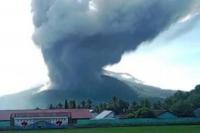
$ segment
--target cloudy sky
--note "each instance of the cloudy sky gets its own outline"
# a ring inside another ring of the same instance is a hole
[[[124,72],[132,74],[135,77],[143,81],[147,84],[160,87],[166,89],[172,89],[191,90],[195,85],[200,83],[200,63],[199,59],[200,51],[200,39],[198,35],[200,34],[200,21],[193,21],[194,17],[192,16],[187,16],[178,23],[174,25],[167,31],[163,33],[152,42],[145,43],[134,52],[125,54],[121,62],[117,65],[106,67],[106,69],[117,72]],[[45,83],[49,80],[48,75],[48,71],[44,62],[39,48],[34,45],[31,38],[34,30],[32,22],[31,5],[30,7],[31,0],[22,0],[18,1],[8,0],[3,0],[0,5],[0,14],[1,18],[0,25],[0,87],[0,96],[6,94],[15,93]]]

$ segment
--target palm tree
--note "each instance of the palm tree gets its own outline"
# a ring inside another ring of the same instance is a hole
[[[69,108],[71,109],[75,109],[76,107],[76,101],[74,100],[70,100],[69,103]]]
[[[60,102],[57,106],[58,109],[62,109],[63,108],[63,104],[61,103]]]
[[[81,107],[84,108],[86,108],[86,103],[84,99],[81,103]]]
[[[92,108],[92,102],[89,98],[87,101],[87,108],[90,109]]]
[[[67,99],[65,101],[65,109],[68,109],[69,107]]]

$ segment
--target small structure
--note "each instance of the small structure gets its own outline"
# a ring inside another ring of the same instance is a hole
[[[44,128],[64,128],[69,126],[73,126],[77,121],[77,120],[81,120],[90,119],[93,117],[88,109],[53,109],[51,110],[0,110],[0,121],[6,121],[10,123],[10,127],[18,129],[25,129]]]
[[[101,119],[113,119],[114,117],[114,112],[109,110],[106,110],[97,115],[94,119],[98,120]]]
[[[93,119],[99,114],[93,110],[90,110],[91,116],[92,114],[92,119]]]
[[[154,114],[156,118],[161,119],[176,119],[177,117],[177,116],[170,112],[165,110],[157,110],[152,112],[154,113]]]
[[[199,108],[195,110],[194,111],[194,116],[196,117],[200,117],[200,108]]]
[[[11,126],[18,129],[22,129],[20,128],[27,129],[44,128],[64,128],[68,126],[68,119],[70,118],[70,114],[65,112],[57,112],[53,113],[20,113],[12,114],[11,117]]]

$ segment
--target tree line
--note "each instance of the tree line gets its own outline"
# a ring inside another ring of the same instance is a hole
[[[90,99],[84,100],[79,103],[75,100],[69,100],[68,102],[67,98],[64,102],[64,104],[62,103],[61,102],[56,105],[51,104],[49,105],[49,109],[82,109],[80,108],[87,109],[91,109],[92,107],[92,101]]]
[[[151,118],[155,117],[154,112],[156,110],[165,110],[170,112],[178,116],[183,117],[189,117],[193,116],[193,111],[198,108],[200,108],[200,85],[199,85],[195,87],[195,89],[190,92],[177,91],[174,95],[168,98],[163,101],[159,101],[153,102],[147,99],[143,99],[139,101],[134,101],[131,103],[117,97],[116,96],[112,97],[110,101],[102,103],[95,104],[89,99],[78,102],[75,100],[65,100],[64,103],[59,103],[56,105],[50,104],[49,109],[80,109],[82,108],[87,109],[91,109],[98,113],[102,112],[104,110],[111,110],[115,112],[115,114],[119,115],[123,115],[128,118]]]

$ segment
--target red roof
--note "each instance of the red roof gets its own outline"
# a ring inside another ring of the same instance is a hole
[[[41,114],[56,113],[66,113],[70,114],[72,119],[90,119],[92,116],[89,110],[90,109],[56,109],[52,110],[0,110],[0,120],[10,120],[11,114],[34,114],[36,113]]]
[[[71,118],[71,113],[67,112],[57,112],[49,113],[45,113],[41,112],[43,113],[39,113],[35,112],[37,113],[19,113],[11,114],[11,117],[66,117],[66,116]]]

